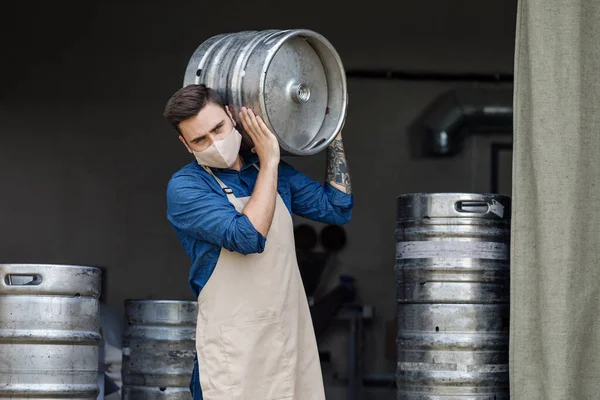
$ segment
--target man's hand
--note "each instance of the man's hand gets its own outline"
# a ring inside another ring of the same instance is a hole
[[[280,156],[280,149],[278,140],[273,133],[269,130],[260,116],[255,116],[251,110],[243,106],[240,115],[240,119],[245,130],[252,140],[254,145],[253,151],[258,155],[260,162],[260,168],[255,186],[250,199],[244,208],[242,214],[246,215],[257,231],[266,237],[270,229],[274,213],[277,193],[278,175],[278,171]]]
[[[242,107],[241,112],[239,113],[241,121],[246,133],[249,135],[255,147],[251,150],[257,154],[261,164],[261,166],[278,166],[280,159],[280,148],[279,143],[276,137],[268,128],[260,116],[256,116],[250,108]]]

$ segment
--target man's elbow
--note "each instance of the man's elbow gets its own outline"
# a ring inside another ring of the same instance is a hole
[[[344,225],[348,224],[351,220],[351,213],[347,213],[349,214],[343,215],[338,217],[338,219],[336,223],[338,225]]]
[[[260,254],[264,252],[266,241],[257,240],[256,242],[251,244],[249,243],[245,243],[239,246],[238,251],[239,253],[243,255]]]
[[[344,225],[350,222],[352,215],[352,211],[354,207],[354,200],[353,195],[348,195],[336,189],[336,196],[329,198],[329,203],[331,210],[333,214],[334,224],[340,225]]]
[[[255,230],[243,232],[238,232],[238,234],[232,236],[228,242],[230,243],[228,250],[239,253],[243,255],[258,254],[263,253],[265,248],[266,242],[266,238],[262,236],[259,232]]]
[[[264,251],[266,243],[266,239],[261,233],[257,231],[247,218],[248,217],[242,215],[232,224],[225,235],[226,239],[223,247],[230,251],[244,255],[259,254]]]
[[[345,209],[338,208],[334,214],[334,219],[333,224],[340,225],[345,225],[351,221],[352,213],[352,207],[347,207],[349,208],[343,208]]]

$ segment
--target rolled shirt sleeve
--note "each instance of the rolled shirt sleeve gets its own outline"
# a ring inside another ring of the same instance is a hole
[[[281,169],[289,178],[291,192],[292,210],[294,214],[316,221],[330,224],[343,225],[350,221],[354,202],[353,195],[345,193],[327,183],[321,184],[313,180],[304,174],[296,170],[289,164],[282,162]]]
[[[246,254],[263,253],[267,239],[260,234],[245,215],[238,212],[224,194],[216,193],[206,184],[204,180],[193,177],[182,175],[171,180],[167,188],[167,218],[176,228],[195,239],[208,242],[236,253]]]

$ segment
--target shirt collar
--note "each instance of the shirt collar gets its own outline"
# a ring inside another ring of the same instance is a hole
[[[241,151],[240,154],[244,160],[244,164],[242,168],[243,169],[250,167],[254,164],[259,164],[259,159],[257,155],[256,154],[249,151]]]
[[[253,163],[259,165],[259,160],[258,156],[254,153],[250,152],[251,151],[240,150],[240,154],[244,160],[244,164],[241,169],[242,170],[252,167]],[[221,168],[211,167],[211,171],[212,170],[219,172],[237,172],[230,168]]]

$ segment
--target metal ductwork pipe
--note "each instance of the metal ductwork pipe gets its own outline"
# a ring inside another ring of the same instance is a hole
[[[484,88],[462,88],[449,91],[438,97],[424,112],[419,123],[421,132],[424,136],[424,151],[427,156],[448,156],[460,153],[465,139],[468,135],[483,133],[503,133],[512,134],[513,128],[513,85],[504,87]]]

